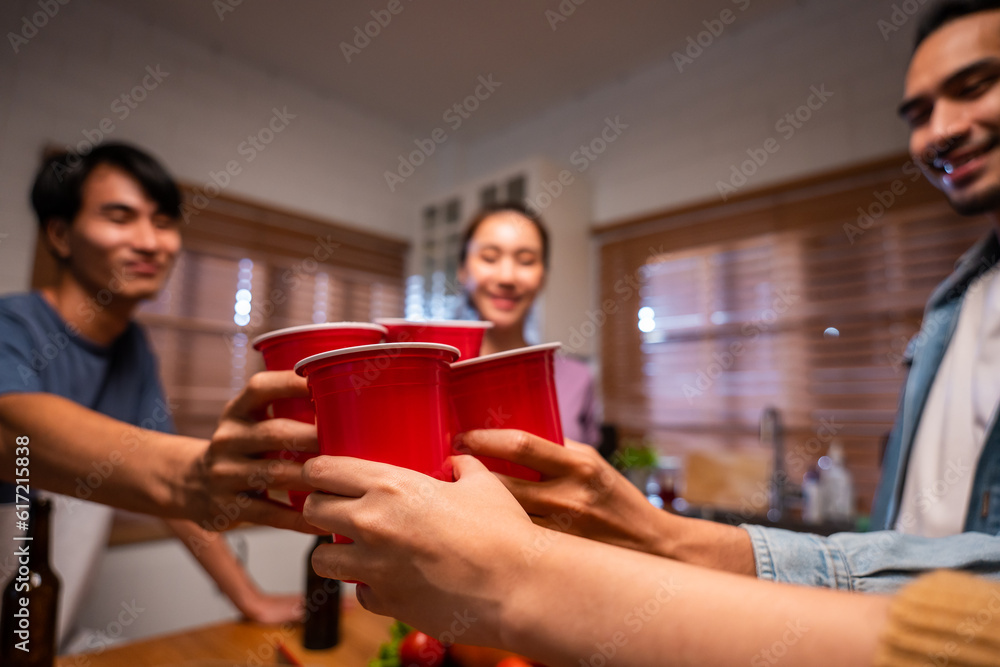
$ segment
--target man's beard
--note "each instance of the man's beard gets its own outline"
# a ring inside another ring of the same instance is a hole
[[[1000,210],[1000,185],[998,185],[967,198],[963,197],[956,200],[955,198],[949,197],[949,203],[958,213],[964,216],[972,216],[990,213],[994,213]]]

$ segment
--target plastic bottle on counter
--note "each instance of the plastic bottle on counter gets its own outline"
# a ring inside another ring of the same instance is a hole
[[[820,478],[819,473],[815,467],[807,471],[803,476],[802,491],[802,519],[804,523],[814,525],[822,523],[823,518],[822,505],[823,505],[820,487]]]
[[[827,455],[828,460],[820,475],[820,486],[822,498],[822,515],[825,520],[841,522],[851,522],[854,518],[854,495],[852,478],[844,463],[844,453],[842,444],[838,441],[833,441],[830,446]]]

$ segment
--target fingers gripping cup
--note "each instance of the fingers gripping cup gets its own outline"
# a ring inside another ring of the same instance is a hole
[[[429,343],[397,343],[364,346],[316,355],[300,361],[295,367],[297,373],[307,378],[316,411],[320,454],[355,457],[404,467],[450,482],[451,476],[444,466],[451,440],[447,389],[451,363],[458,358],[458,350],[452,346]]]
[[[297,362],[307,357],[324,352],[355,346],[375,344],[380,342],[387,332],[385,327],[376,324],[357,322],[339,322],[291,327],[270,332],[257,337],[251,345],[262,354],[267,370],[292,370]],[[274,418],[287,418],[311,424],[315,422],[315,414],[312,401],[306,398],[278,399],[271,405]],[[269,453],[267,458],[290,457],[301,463],[312,457],[311,453],[293,452]],[[288,495],[293,507],[301,511],[307,493],[290,491]]]
[[[388,329],[386,342],[430,342],[451,345],[459,349],[462,360],[478,357],[485,331],[494,325],[490,322],[471,320],[451,320],[413,321],[391,318],[380,318],[375,321]]]
[[[355,457],[405,467],[444,480],[452,479],[444,466],[451,439],[447,390],[451,363],[458,358],[458,350],[452,346],[430,343],[391,343],[365,346],[320,354],[300,361],[295,367],[297,373],[307,378],[316,411],[320,454]]]
[[[554,376],[554,355],[561,345],[557,342],[498,353],[452,364],[449,394],[455,433],[486,428],[520,429],[562,445],[563,436]],[[492,457],[480,457],[485,466],[492,471],[537,482],[541,475],[530,468]]]

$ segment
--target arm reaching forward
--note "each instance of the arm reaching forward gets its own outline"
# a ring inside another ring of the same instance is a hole
[[[618,665],[699,665],[765,664],[780,650],[789,664],[870,665],[888,605],[886,598],[780,585],[701,568],[537,527],[493,475],[472,457],[455,457],[455,483],[440,482],[412,471],[355,459],[320,457],[305,464],[304,478],[326,493],[310,494],[304,512],[311,523],[352,539],[354,543],[325,545],[314,551],[313,564],[323,576],[362,581],[357,594],[362,605],[376,613],[392,615],[446,640],[500,647],[544,661],[550,667],[606,663],[613,654]]]
[[[138,428],[93,411],[64,398],[48,393],[10,393],[0,397],[0,479],[14,480],[18,443],[28,443],[30,480],[34,487],[85,498],[101,503],[169,518],[187,518],[215,531],[243,521],[315,533],[297,512],[261,497],[266,487],[303,489],[300,464],[290,460],[259,458],[265,451],[286,449],[316,451],[316,427],[285,419],[264,420],[267,405],[276,398],[308,396],[305,380],[290,371],[260,373],[252,377],[242,392],[227,405],[213,438],[208,441]]]

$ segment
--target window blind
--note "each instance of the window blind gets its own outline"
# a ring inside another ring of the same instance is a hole
[[[625,434],[648,437],[663,454],[759,450],[759,417],[766,406],[779,408],[786,430],[786,470],[796,482],[836,438],[844,444],[861,510],[869,509],[879,472],[882,443],[893,423],[899,391],[906,372],[901,357],[907,342],[919,329],[924,302],[961,254],[990,229],[986,219],[957,216],[927,183],[911,179],[912,165],[901,157],[741,197],[726,204],[712,204],[661,214],[599,230],[601,249],[601,298],[610,314],[602,338],[602,373],[606,420],[617,424]]]

